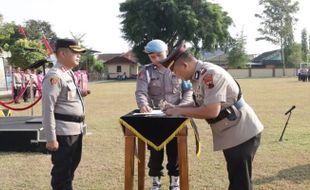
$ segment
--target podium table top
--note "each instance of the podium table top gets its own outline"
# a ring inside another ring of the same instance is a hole
[[[163,114],[159,113],[151,114],[137,114],[140,110],[133,110],[133,111],[123,116],[121,116],[119,121],[122,127],[125,127],[133,133],[140,139],[152,147],[156,150],[160,150],[174,138],[182,128],[186,126],[190,122],[190,118],[185,117],[181,116],[175,117],[167,116]]]

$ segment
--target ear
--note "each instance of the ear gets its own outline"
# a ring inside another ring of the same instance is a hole
[[[184,67],[184,69],[187,69],[189,66],[188,62],[183,61],[182,64]]]

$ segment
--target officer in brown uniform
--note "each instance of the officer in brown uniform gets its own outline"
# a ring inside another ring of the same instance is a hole
[[[233,79],[231,75],[222,68],[211,63],[199,61],[187,50],[181,45],[170,54],[162,63],[174,71],[176,75],[184,80],[191,80],[193,85],[194,99],[196,103],[196,107],[182,107],[180,106],[172,108],[167,107],[165,113],[169,115],[183,115],[195,118],[204,119],[210,124],[212,130],[214,150],[217,151],[222,150],[226,159],[229,182],[229,190],[252,190],[252,162],[257,149],[260,143],[261,133],[263,129],[262,124],[250,106],[244,101],[239,84]]]
[[[87,94],[80,91],[75,84],[73,73],[71,69],[75,67],[79,64],[80,57],[80,53],[86,52],[84,48],[80,47],[76,41],[71,39],[58,39],[56,43],[56,51],[57,63],[45,76],[43,80],[43,92],[42,96],[43,114],[43,125],[47,141],[46,147],[50,152],[51,150],[53,167],[51,172],[52,178],[51,183],[53,190],[73,190],[72,184],[74,173],[80,162],[82,150],[82,137],[84,125],[85,111],[84,104],[82,96]]]
[[[24,71],[22,79],[24,88],[26,88],[25,93],[24,91],[23,98],[24,102],[28,102],[30,100],[28,100],[30,97],[30,69],[24,69]]]
[[[13,97],[14,99],[16,104],[20,103],[19,100],[15,100],[20,93],[22,85],[22,76],[20,72],[21,72],[19,67],[17,67],[16,66],[15,71],[13,74],[13,81],[12,79],[13,83],[14,93],[14,97]]]
[[[152,63],[145,66],[139,73],[136,86],[136,92],[135,92],[137,104],[141,112],[150,112],[153,108],[158,108],[161,100],[165,101],[173,105],[179,105],[186,104],[193,102],[191,84],[189,87],[184,85],[182,90],[182,81],[176,77],[174,73],[160,64],[159,65],[159,60],[165,59],[167,55],[167,46],[162,40],[156,40],[149,41],[145,47],[145,51],[148,55]],[[168,162],[167,167],[170,178],[170,190],[179,190],[179,169],[177,153],[177,141],[175,137],[166,147],[166,150],[168,158]],[[162,173],[163,165],[162,167],[164,151],[157,151],[150,147],[148,147],[150,151],[150,157],[148,165],[149,169],[149,174],[152,178],[152,190],[159,190],[161,185],[160,182],[160,177],[164,174]]]

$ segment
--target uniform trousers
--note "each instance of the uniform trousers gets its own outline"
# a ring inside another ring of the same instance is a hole
[[[24,102],[27,102],[30,96],[30,87],[26,87],[26,89],[23,95],[23,98]]]
[[[14,100],[20,95],[21,87],[17,87],[15,88],[14,89]],[[16,100],[15,103],[19,103],[19,100]]]
[[[81,160],[82,146],[82,134],[78,135],[71,135],[67,136],[57,135],[57,140],[59,144],[59,148],[56,152],[52,152],[52,161],[53,167],[51,172],[52,178],[51,183],[53,190],[71,190],[73,189],[72,182],[74,177],[74,173],[79,164],[80,160]]]
[[[176,137],[166,145],[166,150],[167,158],[168,162],[166,166],[168,171],[168,175],[173,176],[179,176],[179,172],[178,153],[177,143],[177,139]],[[148,148],[150,151],[150,158],[148,163],[149,171],[149,176],[163,176],[163,171],[162,173],[163,168],[162,163],[163,163],[164,155],[164,150],[157,151],[151,147],[149,145]]]
[[[257,149],[260,143],[261,135],[262,134],[258,134],[258,135],[241,144],[231,148],[223,150],[224,155],[226,160],[229,182],[229,186],[228,190],[252,190],[252,163]]]

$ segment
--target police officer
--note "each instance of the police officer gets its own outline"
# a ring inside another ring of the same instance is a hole
[[[156,39],[147,43],[144,50],[147,54],[152,63],[145,66],[140,72],[138,76],[135,95],[137,104],[141,112],[149,112],[153,109],[159,107],[161,100],[171,104],[172,105],[188,104],[189,102],[193,102],[192,95],[191,85],[184,85],[182,90],[182,81],[176,77],[176,75],[159,63],[159,61],[165,59],[167,55],[167,45],[161,40]],[[175,137],[166,147],[168,159],[167,167],[170,178],[170,190],[179,190],[179,168],[177,152],[177,140]],[[163,174],[162,172],[163,166],[162,167],[164,151],[157,151],[150,147],[148,147],[150,151],[150,157],[148,165],[149,169],[149,175],[152,179],[152,190],[159,190],[161,185],[160,179]]]
[[[58,39],[56,42],[55,49],[57,60],[57,64],[52,68],[49,71],[43,79],[43,98],[42,102],[43,106],[43,125],[47,140],[46,148],[51,152],[53,168],[51,172],[52,178],[51,183],[53,190],[73,190],[72,183],[75,171],[80,162],[82,149],[82,133],[84,125],[85,111],[84,105],[81,92],[77,87],[74,80],[72,69],[78,65],[80,60],[80,54],[86,51],[84,48],[80,47],[76,41],[71,39]]]
[[[26,88],[25,93],[24,91],[23,98],[24,102],[28,102],[28,100],[30,96],[30,69],[24,69],[24,71],[22,79],[24,88]]]
[[[252,109],[244,100],[242,96],[241,90],[237,82],[232,78],[230,74],[220,67],[211,63],[199,61],[187,50],[181,45],[169,55],[169,57],[162,62],[176,73],[177,76],[185,80],[191,80],[193,85],[194,99],[196,103],[196,107],[182,107],[166,108],[165,113],[169,115],[183,115],[195,118],[206,119],[212,128],[214,151],[222,150],[226,159],[229,182],[229,190],[252,190],[252,162],[257,149],[260,143],[261,133],[263,129],[262,124]]]
[[[20,72],[21,72],[19,67],[17,67],[16,66],[15,71],[13,74],[13,81],[12,79],[13,83],[14,93],[13,99],[14,98],[16,104],[20,103],[18,99],[16,99],[20,94],[21,89],[22,85],[22,76]]]

